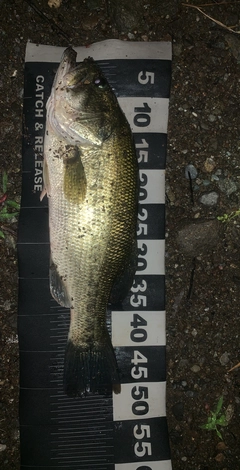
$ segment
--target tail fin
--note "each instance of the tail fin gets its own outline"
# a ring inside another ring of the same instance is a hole
[[[80,345],[76,345],[69,339],[66,346],[64,370],[64,391],[69,396],[80,396],[86,394],[87,392],[100,393],[105,393],[113,391],[116,393],[120,393],[121,388],[120,383],[116,359],[110,339],[107,345],[106,342],[91,345],[88,349],[85,347]]]

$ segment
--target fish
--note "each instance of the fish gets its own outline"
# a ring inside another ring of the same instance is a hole
[[[49,212],[50,260],[49,275],[51,296],[62,306],[70,309],[70,323],[65,353],[63,380],[64,391],[69,396],[82,396],[91,393],[121,392],[120,375],[116,357],[106,324],[106,311],[109,303],[122,301],[131,286],[136,268],[136,239],[138,188],[138,167],[136,153],[130,126],[108,81],[95,61],[89,57],[79,64],[76,63],[76,51],[70,47],[65,50],[55,76],[50,95],[46,105],[46,124],[44,142],[44,161],[43,166],[44,188],[40,199],[47,195]]]

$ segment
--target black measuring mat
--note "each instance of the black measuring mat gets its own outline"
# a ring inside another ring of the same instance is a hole
[[[18,326],[20,354],[20,414],[21,470],[171,470],[171,464],[165,405],[166,376],[165,287],[165,269],[164,265],[165,243],[165,174],[168,113],[171,73],[171,44],[166,42],[140,43],[108,40],[90,46],[76,48],[78,62],[91,55],[97,61],[110,83],[131,126],[138,156],[140,183],[138,225],[138,267],[131,290],[121,306],[107,313],[107,323],[115,350],[121,374],[121,394],[112,396],[94,395],[83,398],[69,398],[64,394],[62,382],[64,354],[69,325],[69,310],[61,307],[52,299],[49,289],[49,247],[47,198],[39,202],[43,184],[43,141],[46,115],[45,106],[60,59],[64,49],[28,43],[26,51],[24,103],[22,196],[19,224],[18,245],[19,271],[19,293]]]

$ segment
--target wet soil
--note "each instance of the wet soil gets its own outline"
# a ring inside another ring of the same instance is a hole
[[[46,0],[0,0],[1,36],[0,48],[1,70],[0,80],[1,122],[0,128],[1,146],[0,160],[1,174],[5,168],[8,175],[8,198],[20,202],[21,180],[21,147],[24,56],[27,40],[38,43],[65,46],[69,43],[83,45],[110,38],[137,41],[153,41],[173,39],[173,59],[168,141],[168,157],[166,177],[167,212],[166,216],[167,368],[167,411],[172,457],[173,470],[187,470],[240,469],[240,367],[228,371],[240,362],[239,338],[240,266],[240,220],[238,215],[240,182],[239,88],[240,84],[240,37],[225,27],[240,30],[240,7],[238,2],[213,2],[210,6],[202,7],[203,11],[216,20],[212,21],[199,11],[176,0],[162,2],[137,0],[132,8],[127,1],[65,0],[58,9],[50,8]],[[5,238],[0,240],[0,349],[0,467],[6,470],[19,469],[18,384],[19,371],[17,333],[17,264],[16,241],[17,218],[0,222]],[[215,432],[200,428],[207,420],[222,395],[227,427],[219,427],[222,439]],[[231,213],[235,215],[221,222],[216,217]]]

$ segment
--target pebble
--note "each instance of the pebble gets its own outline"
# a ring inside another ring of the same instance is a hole
[[[174,56],[179,57],[182,53],[182,46],[183,48],[182,44],[178,43],[174,43],[173,46],[173,50]]]
[[[223,180],[219,180],[219,182],[218,184],[221,191],[227,194],[227,196],[228,196],[237,191],[237,186],[235,182],[229,179],[225,179]]]
[[[211,149],[216,150],[217,150],[218,144],[218,140],[216,139],[211,139],[209,142],[209,144],[211,148]]]
[[[226,43],[227,42],[231,52],[235,59],[237,59],[237,62],[240,62],[240,58],[239,43],[238,38],[228,34],[228,35],[225,36]]]
[[[200,125],[201,129],[206,130],[210,129],[209,128],[209,127],[205,122],[201,122]]]
[[[231,420],[234,414],[234,406],[233,404],[229,404],[226,410],[226,414],[225,412],[226,417],[226,421],[229,423]]]
[[[183,420],[184,410],[184,406],[182,402],[178,402],[172,406],[172,410],[173,414],[178,421],[182,421]]]
[[[188,359],[180,359],[179,364],[178,362],[178,367],[179,369],[183,369],[188,367],[189,361]]]
[[[226,365],[229,361],[229,353],[225,352],[219,359],[219,360],[221,364],[222,365]]]
[[[82,27],[84,31],[92,31],[97,25],[99,21],[99,16],[96,14],[92,14],[90,17],[86,18],[82,26]]]
[[[9,311],[11,308],[11,304],[10,300],[6,300],[3,305],[3,308],[5,311]]]
[[[190,173],[190,178],[192,179],[196,179],[198,172],[194,165],[190,164],[188,164],[185,168],[185,176],[188,180],[189,179],[189,175]]]
[[[6,445],[4,444],[0,444],[0,452],[4,451],[5,449],[6,451]]]
[[[196,373],[200,371],[200,369],[201,369],[199,365],[195,364],[191,367],[192,372]]]
[[[204,167],[207,172],[210,173],[213,171],[216,165],[216,164],[213,157],[211,156],[207,158],[204,163]]]
[[[219,177],[215,174],[211,175],[211,181],[219,181]]]
[[[213,192],[203,194],[200,199],[200,202],[204,205],[208,206],[212,206],[216,205],[218,200],[219,196],[215,191],[211,191]]]
[[[227,448],[226,444],[222,441],[218,443],[216,447],[217,450],[222,451],[226,450]]]
[[[212,114],[211,113],[208,117],[208,119],[210,122],[214,122],[216,120],[216,116]]]
[[[190,222],[180,230],[177,237],[177,241],[181,249],[184,254],[192,257],[200,255],[203,251],[205,253],[212,250],[216,245],[218,243],[219,237],[218,233],[219,227],[218,221],[212,220],[203,221],[199,219]]]
[[[225,457],[223,453],[220,453],[216,455],[215,460],[220,463],[224,461]]]
[[[56,8],[59,8],[61,6],[62,0],[50,0],[48,1],[48,5],[51,9],[52,7]]]

